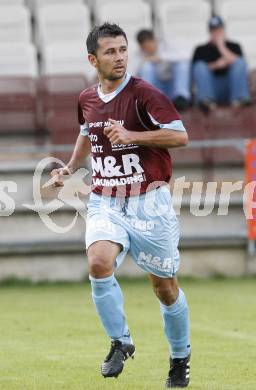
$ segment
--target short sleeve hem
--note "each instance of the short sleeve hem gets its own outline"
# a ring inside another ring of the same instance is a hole
[[[88,136],[89,135],[88,126],[86,123],[82,125],[80,125],[80,135],[84,136]]]

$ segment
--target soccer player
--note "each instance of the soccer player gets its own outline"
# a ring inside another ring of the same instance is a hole
[[[171,159],[167,148],[185,146],[188,140],[188,136],[179,116],[169,99],[156,88],[139,78],[132,77],[126,70],[128,57],[127,50],[127,38],[125,32],[115,24],[104,23],[103,25],[94,27],[87,37],[88,60],[97,70],[99,81],[98,85],[87,88],[80,94],[78,111],[81,128],[72,156],[66,167],[51,171],[56,186],[63,185],[63,175],[72,173],[80,167],[85,157],[90,153],[92,158],[92,191],[88,205],[86,239],[89,273],[93,298],[98,314],[107,334],[111,340],[111,348],[101,366],[101,372],[104,377],[116,377],[122,372],[125,360],[134,356],[135,349],[124,311],[122,291],[114,275],[115,270],[122,262],[128,251],[136,263],[149,274],[155,293],[159,300],[166,335],[170,348],[170,368],[166,384],[167,388],[186,387],[189,382],[190,345],[189,338],[189,316],[188,307],[184,293],[179,287],[176,276],[179,266],[179,254],[178,249],[179,231],[178,222],[172,206],[170,191],[168,185],[171,175]]]

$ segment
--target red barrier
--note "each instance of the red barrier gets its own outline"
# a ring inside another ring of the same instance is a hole
[[[248,237],[251,240],[256,240],[256,139],[249,141],[246,146],[245,167],[245,178],[247,186],[247,202],[246,206],[247,210],[247,215]]]

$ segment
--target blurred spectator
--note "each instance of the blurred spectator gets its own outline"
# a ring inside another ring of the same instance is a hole
[[[225,104],[230,104],[234,106],[242,106],[250,103],[250,97],[248,87],[248,77],[247,66],[240,45],[236,43],[226,40],[224,25],[223,20],[218,16],[213,16],[209,21],[208,27],[210,34],[210,38],[209,42],[196,48],[193,57],[193,79],[195,83],[196,91],[196,101],[203,110],[207,112],[215,107],[216,103]]]
[[[174,60],[174,56],[171,49],[164,46],[164,44],[160,44],[157,39],[156,39],[152,30],[141,30],[137,35],[137,40],[139,44],[140,48],[138,55],[137,73],[140,77],[153,85],[159,89],[171,99],[178,110],[182,110],[190,106],[190,61],[188,60],[178,61]]]

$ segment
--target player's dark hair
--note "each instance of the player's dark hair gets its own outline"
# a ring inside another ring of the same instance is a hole
[[[128,41],[125,32],[116,24],[107,23],[107,22],[101,25],[97,26],[96,26],[91,30],[87,38],[86,43],[88,54],[91,54],[96,55],[96,53],[98,46],[98,40],[99,38],[108,37],[112,37],[123,36],[125,39],[128,44]]]
[[[140,45],[144,43],[145,41],[149,40],[153,40],[155,38],[153,30],[143,29],[144,30],[140,30],[137,34],[137,40]]]

